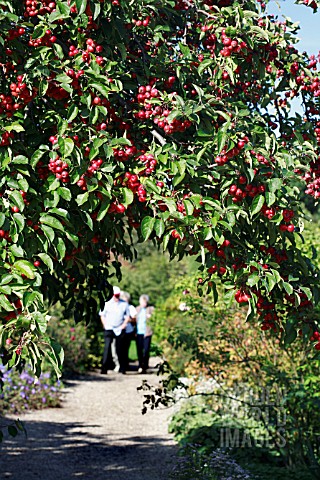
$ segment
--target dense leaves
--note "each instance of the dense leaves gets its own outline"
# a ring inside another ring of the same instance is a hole
[[[119,258],[133,258],[132,231],[136,230],[140,239],[153,239],[174,257],[182,258],[186,254],[199,256],[201,275],[199,287],[216,293],[215,278],[221,276],[228,295],[247,305],[249,318],[259,317],[263,329],[271,329],[289,342],[294,340],[298,327],[307,338],[315,329],[312,307],[319,297],[317,271],[296,245],[296,238],[303,230],[300,197],[301,187],[317,199],[320,195],[320,170],[318,164],[320,79],[315,58],[299,53],[294,46],[297,26],[287,21],[283,23],[264,13],[264,4],[227,0],[135,0],[78,0],[74,1],[0,0],[0,65],[0,126],[1,130],[0,231],[0,303],[3,324],[1,338],[11,365],[17,364],[24,355],[30,356],[35,369],[39,369],[39,358],[44,354],[55,363],[55,355],[60,354],[59,347],[47,338],[43,302],[62,302],[69,310],[75,308],[75,319],[90,318],[98,307],[92,296],[96,290],[102,303],[106,297],[112,276],[119,273]],[[290,110],[290,100],[300,97],[305,111],[304,118]],[[305,2],[315,10],[319,2]],[[317,332],[313,338],[319,347]]]

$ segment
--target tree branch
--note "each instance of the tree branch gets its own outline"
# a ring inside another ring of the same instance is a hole
[[[283,126],[283,117],[280,111],[280,109],[276,98],[275,102],[275,106],[278,116],[279,121],[280,133],[282,134],[284,133]]]
[[[156,138],[163,147],[167,142],[165,138],[158,132],[157,132],[154,128],[151,132],[154,138]]]
[[[134,41],[138,46],[141,50],[142,58],[144,64],[146,65],[150,65],[150,60],[148,55],[147,55],[143,46],[135,33],[133,33],[133,39]]]

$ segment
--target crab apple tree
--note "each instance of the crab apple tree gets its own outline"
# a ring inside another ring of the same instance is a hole
[[[38,373],[43,355],[59,370],[63,352],[46,334],[46,307],[59,302],[78,319],[93,317],[99,309],[95,297],[104,303],[114,276],[120,276],[120,259],[134,256],[133,238],[152,241],[172,256],[197,255],[200,270],[199,291],[213,291],[213,301],[217,296],[216,284],[224,285],[227,296],[248,308],[248,319],[288,344],[294,340],[298,332],[320,347],[314,310],[319,294],[316,269],[298,245],[303,229],[301,194],[305,192],[316,199],[320,197],[320,81],[317,58],[298,51],[295,46],[297,25],[269,16],[264,2],[223,0],[0,0],[0,260],[1,345],[4,361],[16,366],[27,359]],[[293,99],[299,98],[304,112],[302,116],[289,108]],[[320,2],[305,0],[304,5],[316,11]]]

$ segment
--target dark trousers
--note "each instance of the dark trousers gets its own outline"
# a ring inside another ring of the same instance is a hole
[[[126,371],[126,363],[124,351],[124,342],[125,334],[124,330],[118,337],[114,334],[113,330],[104,330],[104,336],[105,344],[102,365],[101,372],[105,373],[109,370],[113,370],[115,366],[112,357],[111,345],[113,340],[115,339],[116,345],[116,352],[119,360],[120,366],[120,371]]]
[[[144,335],[138,334],[136,338],[137,349],[139,365],[139,368],[141,368],[144,370],[148,369],[149,365],[150,352],[151,342],[151,336],[145,337]]]
[[[135,339],[135,332],[131,332],[133,333],[125,333],[123,344],[123,349],[124,361],[126,365],[126,369],[128,369],[129,365],[129,352],[131,341]]]

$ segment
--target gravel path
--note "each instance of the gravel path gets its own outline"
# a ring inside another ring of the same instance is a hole
[[[28,431],[28,439],[21,435],[14,439],[6,440],[0,449],[0,465],[1,479],[22,480],[66,480],[80,478],[92,480],[166,480],[175,462],[176,448],[171,436],[167,432],[169,411],[165,410],[147,413],[145,417],[141,415],[142,398],[136,389],[144,378],[156,384],[158,378],[154,375],[118,374],[112,372],[106,376],[91,374],[70,381],[64,393],[63,408],[50,409],[28,413],[21,417]]]

